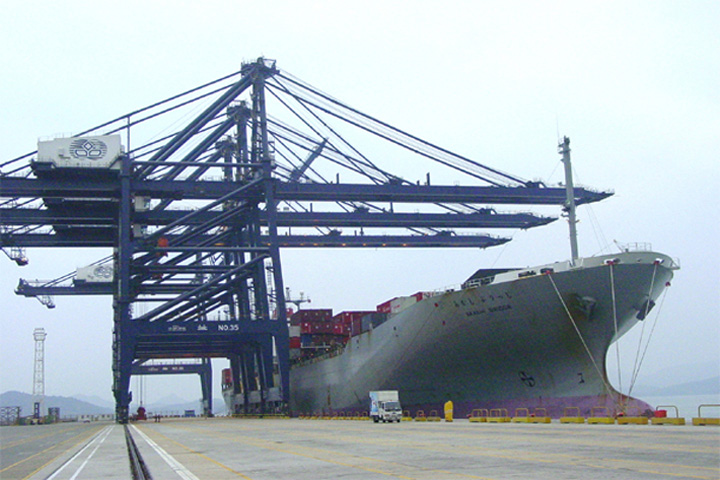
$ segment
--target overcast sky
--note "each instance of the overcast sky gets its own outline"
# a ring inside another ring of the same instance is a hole
[[[264,56],[277,60],[277,66],[366,113],[475,160],[528,179],[562,182],[557,134],[570,136],[577,182],[616,193],[610,199],[579,210],[580,255],[616,252],[615,243],[646,242],[682,263],[663,303],[650,318],[657,322],[638,383],[679,364],[692,366],[693,379],[710,378],[720,371],[719,180],[720,133],[720,1],[579,2],[379,1],[351,2],[235,2],[231,1],[0,2],[0,137],[0,162],[35,150],[37,138],[74,133],[237,70],[242,62]],[[53,279],[109,254],[102,250],[30,250],[30,265],[20,268],[3,256],[0,260],[0,390],[32,391],[34,328],[43,327],[47,331],[45,380],[47,395],[87,394],[111,399],[111,298],[57,297],[54,311],[12,293],[19,279]],[[526,266],[569,258],[567,224],[560,222],[528,231],[490,232],[515,238],[509,245],[485,250],[285,250],[282,255],[286,286],[311,296],[313,308],[367,309],[393,297],[460,283],[479,267]],[[197,378],[154,379],[146,380],[147,403],[171,392],[190,400],[201,396]],[[632,369],[639,331],[638,327],[621,341],[623,369]],[[409,180],[424,180],[426,169],[399,172]],[[535,211],[558,216],[560,209]]]

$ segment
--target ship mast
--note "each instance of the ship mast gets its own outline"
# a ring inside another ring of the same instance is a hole
[[[571,163],[570,154],[570,140],[566,135],[558,147],[559,154],[562,154],[562,159],[564,166],[566,190],[566,200],[563,209],[567,216],[569,225],[571,253],[571,258],[570,262],[571,266],[575,266],[576,260],[579,258],[578,251],[576,223],[576,208],[574,194],[574,188]]]

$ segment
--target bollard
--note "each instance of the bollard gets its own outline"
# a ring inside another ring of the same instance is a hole
[[[453,420],[453,401],[449,401],[444,404],[444,411],[445,421],[448,422],[452,422]]]

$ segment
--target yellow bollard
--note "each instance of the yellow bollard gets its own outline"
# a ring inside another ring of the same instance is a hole
[[[445,421],[448,422],[452,422],[453,420],[453,401],[449,401],[444,404]]]

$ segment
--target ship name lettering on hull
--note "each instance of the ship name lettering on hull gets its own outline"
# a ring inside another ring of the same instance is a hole
[[[511,299],[512,297],[508,291],[494,295],[490,294],[486,295],[482,295],[474,299],[468,297],[453,301],[455,307],[459,308],[479,305],[475,302],[478,300],[483,304],[487,302],[494,303],[507,299]],[[465,311],[466,317],[470,317],[503,311],[512,309],[511,304],[501,304],[503,305],[487,306],[487,308],[481,308]]]
[[[500,305],[484,309],[470,310],[465,312],[466,317],[470,317],[474,316],[483,315],[488,313],[492,313],[510,310],[513,308],[509,303],[504,305]]]
[[[512,309],[511,305],[507,304],[506,305],[502,305],[494,307],[491,307],[487,310],[491,313],[500,311],[504,311]]]

